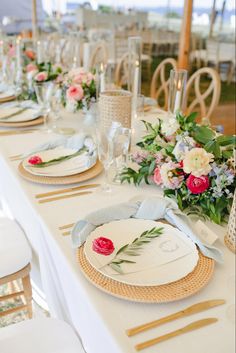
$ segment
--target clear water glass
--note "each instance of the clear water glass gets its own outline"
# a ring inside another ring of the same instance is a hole
[[[51,131],[48,122],[49,114],[51,110],[51,100],[54,92],[55,86],[53,82],[49,81],[48,82],[34,83],[34,87],[37,99],[38,102],[41,108],[42,113],[44,117],[44,124],[45,128],[47,131]]]
[[[102,191],[109,192],[111,192],[111,187],[109,175],[109,170],[112,165],[114,161],[114,141],[117,131],[121,126],[121,124],[116,122],[113,122],[107,127],[99,123],[97,129],[96,133],[97,137],[98,157],[100,161],[103,165],[105,173],[105,181],[102,186]]]
[[[121,179],[120,177],[121,173],[126,166],[127,168],[131,137],[131,129],[121,126],[116,129],[116,131],[113,140],[113,170],[114,174],[113,178],[113,182],[121,184]]]

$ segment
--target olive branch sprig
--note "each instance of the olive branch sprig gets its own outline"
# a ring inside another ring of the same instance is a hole
[[[123,246],[117,251],[115,256],[112,261],[107,264],[107,266],[109,266],[118,273],[123,274],[123,272],[121,266],[124,263],[135,263],[135,261],[128,260],[120,258],[120,255],[137,256],[139,256],[142,249],[144,245],[151,242],[151,240],[159,236],[163,233],[163,227],[155,227],[151,229],[144,231],[140,236],[134,239],[132,243],[129,243]]]
[[[39,163],[37,164],[31,165],[31,167],[38,168],[42,168],[47,167],[49,166],[58,164],[62,162],[73,158],[80,155],[84,152],[88,150],[86,149],[88,148],[84,147],[72,154],[59,157],[56,158],[48,161]]]

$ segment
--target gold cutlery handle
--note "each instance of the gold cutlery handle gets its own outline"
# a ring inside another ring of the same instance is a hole
[[[138,326],[130,329],[126,330],[126,334],[129,336],[132,336],[139,333],[158,326],[165,323],[172,321],[179,318],[197,313],[225,303],[225,300],[221,299],[214,299],[195,304],[178,312],[172,314],[154,321],[144,324]]]
[[[138,351],[159,343],[177,336],[200,328],[214,323],[218,321],[218,319],[216,318],[207,318],[205,319],[199,320],[192,323],[179,329],[166,334],[150,340],[144,342],[136,345],[135,348]]]

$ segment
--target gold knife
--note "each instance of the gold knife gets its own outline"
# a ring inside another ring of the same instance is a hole
[[[225,303],[225,300],[221,299],[217,299],[213,300],[210,300],[198,303],[184,309],[180,311],[167,316],[159,319],[139,326],[126,330],[126,333],[128,336],[132,336],[136,334],[158,326],[165,323],[175,320],[181,317],[183,317],[197,313]]]
[[[218,319],[216,318],[207,318],[205,319],[199,320],[192,323],[177,330],[173,331],[169,333],[150,340],[144,342],[136,345],[135,348],[138,351],[144,349],[161,342],[177,336],[200,328],[214,323],[218,321]]]

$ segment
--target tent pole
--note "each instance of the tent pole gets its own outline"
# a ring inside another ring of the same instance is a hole
[[[209,37],[210,39],[213,35],[213,30],[214,24],[216,17],[216,0],[213,0],[212,10],[211,15],[210,28],[209,33]]]
[[[32,0],[32,35],[34,43],[36,43],[38,35],[37,22],[37,0]]]
[[[183,19],[180,36],[179,49],[178,65],[179,69],[188,69],[189,61],[190,44],[191,38],[191,30],[192,16],[193,4],[193,0],[185,0],[184,5],[184,12]]]

